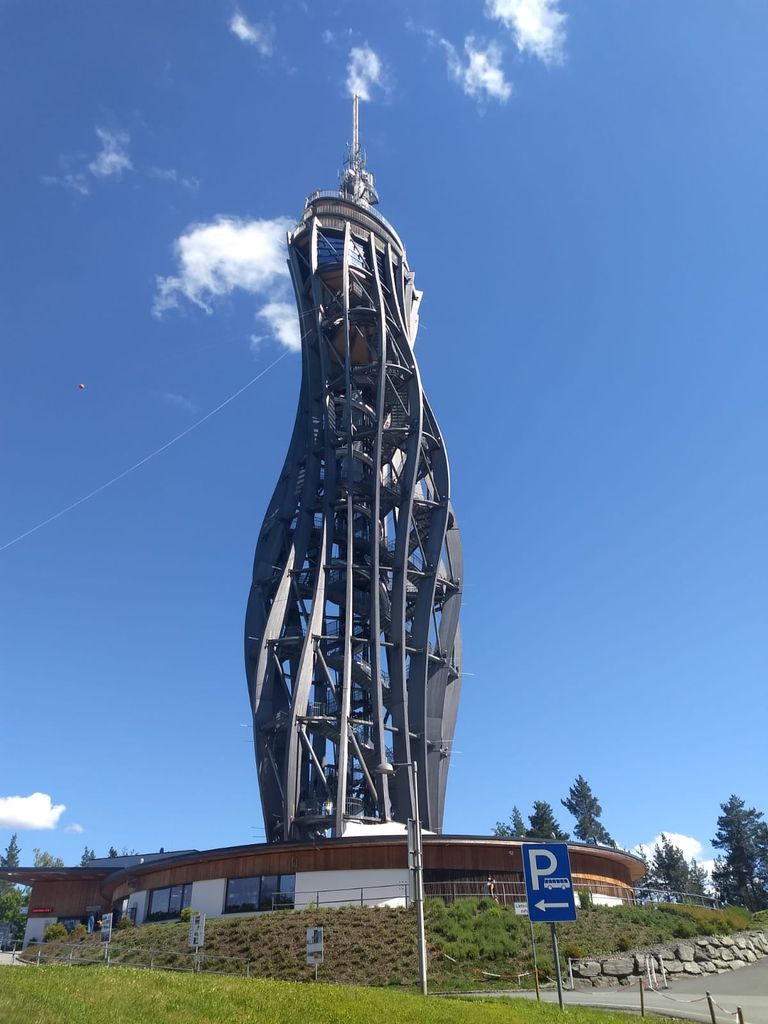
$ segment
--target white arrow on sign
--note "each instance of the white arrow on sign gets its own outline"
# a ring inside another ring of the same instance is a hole
[[[535,904],[536,908],[542,911],[559,908],[568,908],[570,903],[564,902],[547,902],[543,899]]]

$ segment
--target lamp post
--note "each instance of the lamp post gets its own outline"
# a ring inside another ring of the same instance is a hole
[[[418,959],[420,988],[422,995],[427,995],[427,963],[424,915],[423,862],[422,830],[419,812],[417,762],[410,761],[394,764],[385,761],[374,770],[381,775],[393,775],[399,767],[408,767],[410,785],[412,796],[411,804],[414,817],[407,820],[409,867],[412,872],[414,899],[416,907]]]

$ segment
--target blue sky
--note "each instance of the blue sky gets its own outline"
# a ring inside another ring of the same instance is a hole
[[[349,135],[350,90],[360,91],[363,140],[381,192],[381,210],[398,228],[425,296],[417,351],[425,385],[446,437],[466,560],[464,689],[448,797],[446,832],[485,833],[517,803],[526,814],[535,798],[558,804],[578,772],[592,783],[613,836],[628,848],[666,832],[688,837],[686,851],[708,859],[719,804],[734,792],[765,811],[768,805],[761,734],[766,712],[768,535],[766,531],[766,263],[768,152],[764,124],[768,7],[759,0],[591,0],[479,0],[378,4],[232,3],[3,0],[0,4],[1,185],[0,624],[0,848],[17,828],[25,860],[38,845],[76,863],[83,848],[205,848],[260,839],[261,824],[242,659],[242,624],[254,545],[289,439],[301,373],[281,242],[311,189],[334,186]],[[250,382],[243,393],[148,462],[33,533],[17,539],[173,440]]]

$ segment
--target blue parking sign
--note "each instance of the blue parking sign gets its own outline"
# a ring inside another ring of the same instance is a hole
[[[535,922],[559,922],[576,920],[576,910],[567,843],[524,843],[521,848],[530,921]]]

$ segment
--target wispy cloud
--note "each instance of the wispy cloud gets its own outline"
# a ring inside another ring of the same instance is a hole
[[[468,36],[464,43],[465,59],[461,58],[453,44],[442,38],[438,40],[445,52],[450,76],[459,84],[466,95],[476,99],[494,99],[502,103],[506,102],[512,92],[512,86],[506,78],[501,64],[502,52],[497,43],[491,42],[484,47],[477,45],[473,36]]]
[[[191,413],[195,411],[195,406],[191,399],[179,393],[169,392],[161,392],[159,396],[164,403],[172,407]]]
[[[65,826],[64,832],[67,832],[77,834],[83,834],[85,831],[84,827],[78,823],[72,823]]]
[[[66,808],[64,804],[54,805],[51,797],[47,794],[36,792],[25,797],[21,796],[0,797],[0,828],[24,830],[54,829]]]
[[[90,195],[90,185],[85,175],[81,173],[68,173],[59,176],[51,175],[42,175],[40,180],[47,185],[57,185],[71,190],[83,196]]]
[[[370,101],[372,87],[383,87],[383,65],[381,60],[375,52],[367,46],[363,47],[352,47],[350,51],[347,72],[346,87],[350,96],[358,95],[361,100]]]
[[[250,21],[237,9],[229,21],[229,29],[244,43],[254,46],[262,56],[266,57],[271,55],[273,51],[273,40],[274,32],[271,27]]]
[[[516,45],[520,52],[529,52],[546,63],[556,63],[562,61],[564,50],[566,17],[559,8],[559,0],[486,0],[486,16],[499,21],[511,31]]]
[[[93,176],[101,178],[115,176],[119,178],[124,171],[131,170],[133,166],[127,152],[127,146],[130,140],[128,133],[121,131],[112,132],[97,125],[96,132],[101,142],[101,148],[95,157],[88,165],[88,169]]]
[[[268,299],[256,312],[269,328],[273,338],[292,351],[300,348],[295,308],[290,303],[289,276],[286,261],[285,235],[294,225],[293,218],[279,217],[274,219],[250,220],[221,216],[209,223],[194,224],[173,243],[178,268],[176,274],[157,278],[157,292],[153,308],[154,315],[160,316],[187,300],[210,314],[216,300],[239,290]]]
[[[200,184],[199,179],[192,176],[182,176],[175,168],[166,168],[155,166],[149,166],[146,170],[147,176],[159,181],[166,182],[172,184],[178,184],[191,191],[196,191]]]

